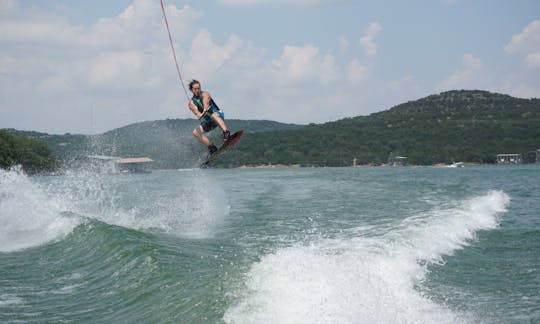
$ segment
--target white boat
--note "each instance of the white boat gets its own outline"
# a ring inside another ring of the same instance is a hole
[[[464,167],[464,163],[462,162],[455,162],[451,164],[446,166],[446,167],[453,168],[460,167]]]

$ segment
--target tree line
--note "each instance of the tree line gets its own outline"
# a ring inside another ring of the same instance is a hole
[[[515,98],[505,95],[480,91],[461,90],[446,92],[396,106],[391,109],[366,116],[354,117],[320,125],[313,124],[299,129],[265,133],[246,134],[236,149],[219,160],[217,167],[230,167],[242,165],[275,164],[299,164],[305,166],[352,166],[354,159],[359,164],[367,164],[378,165],[386,163],[391,156],[406,156],[412,165],[431,165],[437,163],[469,162],[480,163],[495,163],[497,154],[506,153],[521,153],[526,155],[540,148],[540,100]]]
[[[59,164],[53,155],[51,150],[47,143],[42,141],[24,136],[14,135],[4,130],[0,130],[0,168],[8,169],[17,165],[20,165],[25,172],[30,174],[34,174],[42,172],[49,172],[57,170]]]
[[[506,95],[476,90],[450,91],[401,104],[385,111],[321,124],[298,125],[259,120],[227,120],[227,124],[234,130],[244,129],[244,135],[235,148],[218,159],[214,165],[219,168],[276,164],[311,166],[349,166],[353,164],[378,165],[386,163],[391,156],[406,156],[411,165],[426,165],[459,162],[495,163],[497,153],[529,153],[540,149],[540,100],[514,98]],[[193,137],[191,132],[199,123],[194,119],[169,119],[131,124],[99,135],[50,135],[33,132],[15,132],[20,135],[38,138],[48,143],[55,156],[64,163],[93,154],[111,155],[128,157],[147,156],[155,160],[153,168],[186,168],[198,166],[207,151]],[[24,160],[29,170],[48,169],[55,165],[49,151],[41,144],[30,144],[21,139],[3,140],[0,153],[0,165],[5,167]],[[216,130],[210,134],[211,139],[217,143],[221,141],[220,132]],[[22,152],[42,152],[35,155]]]

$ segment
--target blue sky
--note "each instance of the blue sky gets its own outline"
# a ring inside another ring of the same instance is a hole
[[[302,124],[326,122],[388,109],[397,104],[453,89],[481,89],[525,98],[540,97],[540,1],[456,0],[365,1],[341,0],[207,0],[194,1],[164,0],[184,80],[198,79],[206,90],[210,91],[229,119],[265,119]],[[43,131],[51,133],[98,133],[139,121],[172,118],[193,118],[187,107],[187,99],[178,81],[158,0],[73,1],[69,0],[0,0],[0,127]]]

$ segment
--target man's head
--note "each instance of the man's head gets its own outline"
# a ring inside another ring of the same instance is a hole
[[[195,96],[199,96],[199,95],[201,91],[201,86],[199,81],[193,79],[189,84],[189,88],[190,90]]]

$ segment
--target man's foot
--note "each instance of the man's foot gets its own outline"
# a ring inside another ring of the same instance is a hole
[[[229,141],[230,141],[231,137],[231,133],[230,130],[227,130],[223,132],[223,142],[225,143]]]
[[[212,145],[211,143],[208,147],[209,156],[213,154],[218,150],[217,146],[212,143]]]

